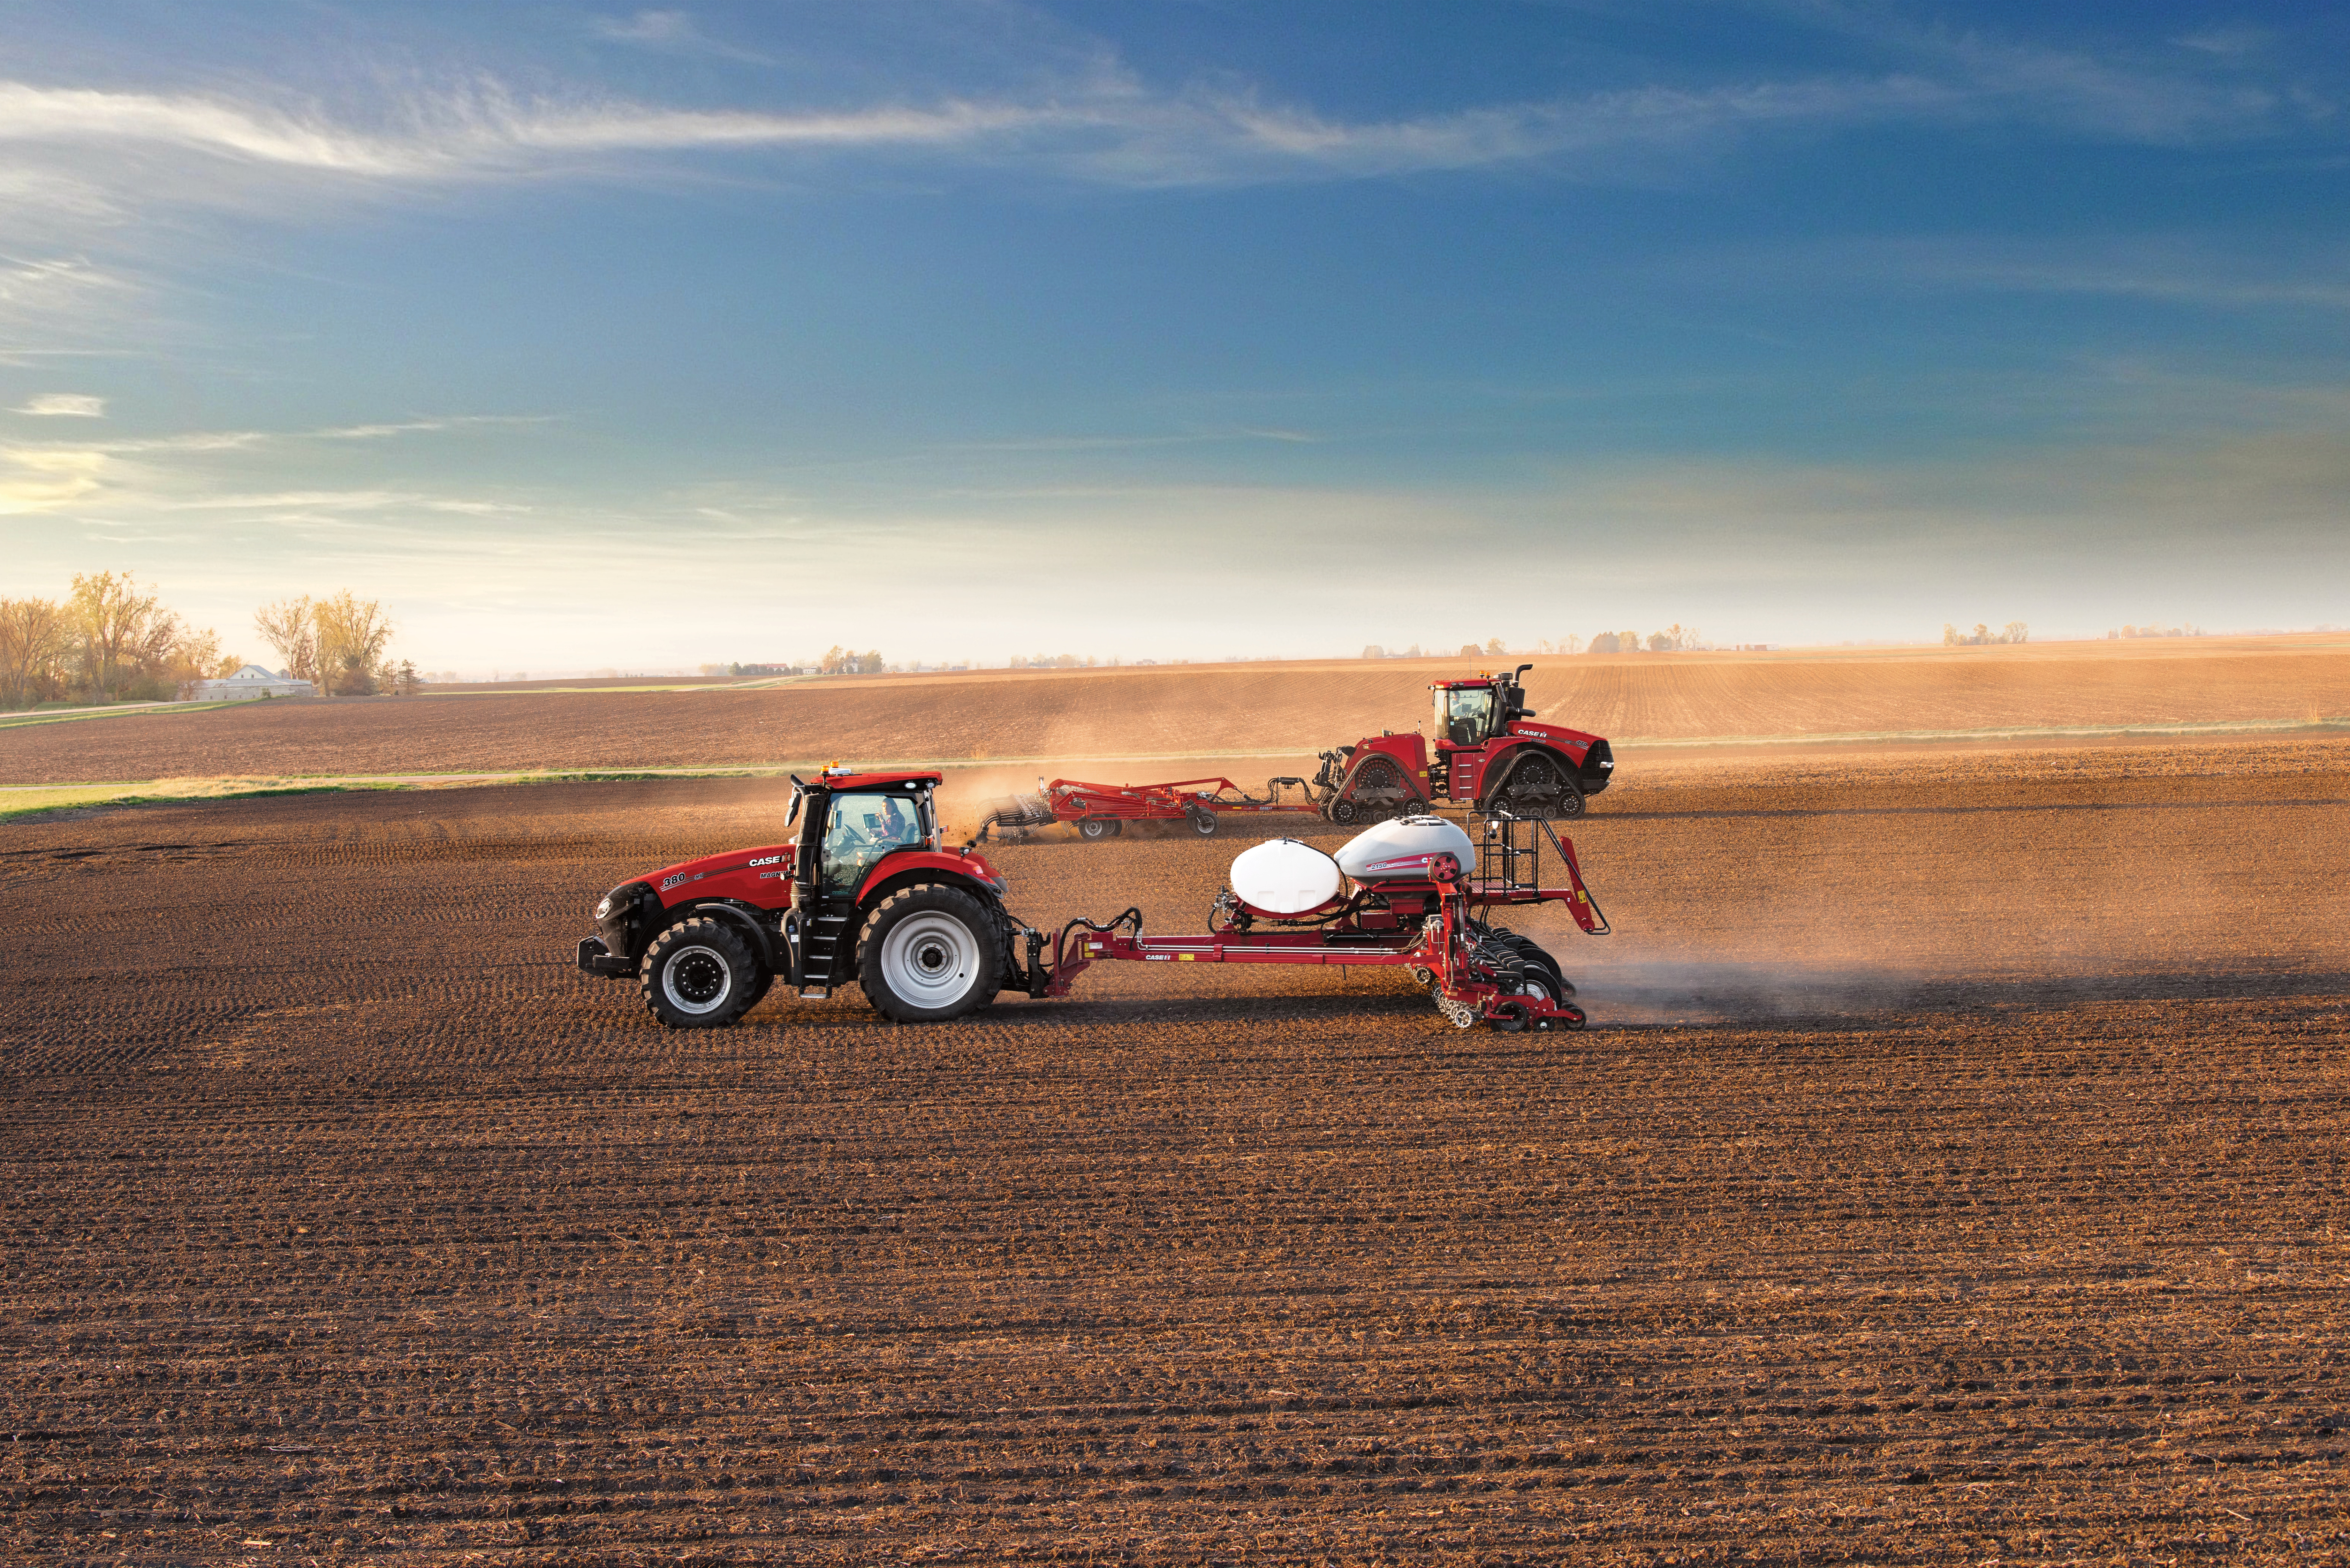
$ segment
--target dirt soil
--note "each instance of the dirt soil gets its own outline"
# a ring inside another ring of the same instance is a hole
[[[825,760],[1158,757],[1236,751],[1276,753],[1258,766],[1219,765],[1253,784],[1323,748],[1423,722],[1430,681],[1470,673],[1470,661],[1451,659],[841,678],[764,691],[553,692],[254,702],[200,713],[157,711],[0,731],[0,785],[168,778],[758,765]],[[1526,682],[1543,718],[1611,738],[1628,761],[1644,740],[2260,721],[2287,722],[2350,716],[2350,646],[2339,638],[2127,642],[1971,649],[1539,658]],[[1139,763],[1107,782],[1170,777]]]
[[[2350,1561],[2350,743],[2270,747],[2227,771],[2096,752],[2033,759],[2038,774],[1939,760],[1654,775],[1576,834],[1617,937],[1527,921],[1580,983],[1596,1028],[1569,1037],[1454,1032],[1400,975],[1104,965],[1066,1002],[1011,1001],[955,1026],[888,1027],[861,1001],[767,1001],[733,1031],[672,1033],[569,958],[601,888],[691,854],[783,836],[772,783],[559,785],[127,809],[0,828],[0,877],[18,930],[0,986],[0,1561],[495,1563],[943,1561],[1455,1563]],[[1196,930],[1237,842],[1135,837],[1003,849],[1014,908],[1037,921],[1140,903],[1154,930]]]

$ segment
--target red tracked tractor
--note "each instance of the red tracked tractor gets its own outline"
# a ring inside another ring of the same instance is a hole
[[[1607,788],[1615,766],[1608,741],[1561,726],[1534,722],[1520,679],[1533,665],[1526,664],[1507,674],[1481,673],[1471,678],[1433,684],[1433,735],[1385,733],[1321,753],[1322,767],[1314,781],[1326,816],[1346,826],[1425,812],[1432,800],[1448,802],[1482,813],[1527,819],[1573,818],[1583,814],[1586,798]]]
[[[709,856],[650,873],[610,890],[594,910],[598,934],[579,941],[576,961],[587,973],[632,981],[654,1016],[673,1028],[732,1024],[779,981],[799,998],[823,998],[854,981],[881,1013],[899,1023],[964,1017],[1008,991],[1038,999],[1065,996],[1086,967],[1113,961],[1399,967],[1410,971],[1452,1023],[1512,1030],[1581,1029],[1586,1020],[1556,960],[1534,942],[1487,919],[1496,908],[1562,903],[1586,933],[1607,935],[1607,921],[1582,879],[1572,845],[1544,822],[1499,815],[1482,824],[1482,841],[1432,815],[1388,822],[1357,836],[1334,857],[1292,839],[1265,840],[1238,857],[1203,936],[1148,937],[1138,908],[1106,921],[1073,919],[1049,938],[1007,910],[1007,882],[972,847],[944,845],[932,802],[941,774],[827,770],[814,782],[796,779],[786,826],[799,823],[798,836],[781,844]]]

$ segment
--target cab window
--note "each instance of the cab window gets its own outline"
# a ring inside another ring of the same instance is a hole
[[[1442,743],[1459,746],[1481,745],[1488,739],[1494,696],[1489,687],[1438,692],[1436,696],[1439,733]]]
[[[892,849],[924,846],[929,838],[914,800],[881,794],[844,794],[831,800],[823,843],[822,865],[824,887],[827,892],[853,893],[870,868]]]

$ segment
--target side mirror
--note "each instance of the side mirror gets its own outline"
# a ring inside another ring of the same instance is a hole
[[[799,815],[806,786],[804,782],[795,775],[791,775],[793,793],[785,826],[788,827],[795,823]]]

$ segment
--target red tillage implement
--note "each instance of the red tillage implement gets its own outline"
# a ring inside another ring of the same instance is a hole
[[[1249,796],[1229,778],[1212,777],[1159,784],[1115,785],[1061,779],[1040,784],[1038,798],[1052,822],[1072,824],[1085,839],[1116,836],[1127,821],[1188,821],[1199,836],[1213,836],[1220,814],[1315,813],[1319,809],[1310,798],[1284,801],[1286,785],[1306,792],[1305,781],[1295,777],[1269,780],[1267,799]],[[1044,822],[1008,822],[1000,811],[993,820],[1003,826],[1036,826]]]

